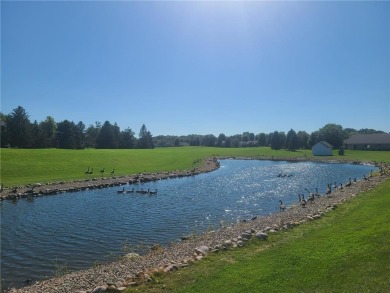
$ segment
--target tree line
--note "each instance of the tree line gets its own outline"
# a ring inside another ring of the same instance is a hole
[[[31,122],[28,114],[23,107],[19,106],[7,115],[0,113],[1,136],[1,147],[34,148],[53,148],[76,149],[90,148],[111,149],[127,149],[138,148],[147,149],[158,147],[198,146],[219,147],[255,147],[268,146],[275,150],[284,149],[293,151],[299,149],[306,149],[310,148],[319,141],[326,141],[336,148],[342,148],[344,140],[355,134],[384,133],[373,129],[362,129],[344,128],[340,125],[334,124],[328,124],[316,131],[309,134],[305,131],[296,131],[291,129],[286,133],[282,131],[276,131],[269,133],[258,133],[246,132],[229,136],[222,133],[217,137],[212,134],[202,135],[195,134],[182,136],[171,135],[167,136],[162,135],[154,137],[144,124],[141,127],[137,138],[130,127],[122,131],[116,123],[112,124],[107,120],[102,124],[96,121],[94,125],[87,126],[81,121],[77,123],[67,120],[56,122],[53,117],[49,116],[42,122]]]

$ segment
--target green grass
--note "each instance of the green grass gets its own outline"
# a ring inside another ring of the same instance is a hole
[[[246,247],[212,255],[199,262],[177,272],[158,276],[152,284],[131,288],[127,292],[277,292],[390,292],[390,219],[389,215],[390,205],[390,179],[384,184],[368,193],[363,194],[354,200],[341,206],[335,211],[318,220],[291,230],[272,235],[264,242],[254,239]]]
[[[182,147],[178,148],[163,148],[148,150],[97,150],[93,149],[77,150],[51,149],[1,149],[1,183],[8,187],[38,182],[42,183],[90,178],[84,173],[89,166],[94,169],[93,177],[100,177],[99,169],[106,168],[106,177],[114,167],[116,176],[134,174],[146,171],[154,172],[191,169],[194,160],[215,156],[235,156],[277,158],[312,158],[311,151],[307,150],[292,152],[283,150],[275,151],[267,147],[247,148],[221,148],[199,147]],[[336,154],[331,157],[320,157],[324,159],[366,160],[389,161],[388,152],[347,151],[345,156],[341,157]]]

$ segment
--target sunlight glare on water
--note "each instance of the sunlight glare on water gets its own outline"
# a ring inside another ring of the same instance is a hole
[[[2,276],[4,288],[10,285],[20,286],[28,279],[37,280],[53,275],[57,266],[62,265],[71,270],[80,269],[92,266],[95,261],[107,261],[124,252],[123,247],[125,243],[133,246],[143,243],[150,245],[157,243],[164,245],[179,240],[181,236],[218,228],[222,220],[225,224],[234,223],[257,216],[278,212],[280,198],[287,206],[297,202],[299,193],[305,193],[305,187],[312,191],[317,187],[320,193],[324,193],[328,183],[339,182],[346,183],[350,177],[361,178],[372,170],[377,170],[373,166],[303,162],[298,163],[249,160],[222,160],[220,168],[213,172],[191,177],[164,180],[129,186],[124,188],[159,190],[156,196],[148,196],[136,194],[117,194],[118,187],[62,194],[48,197],[1,202],[1,238],[2,242],[1,257]],[[291,176],[278,177],[280,173]]]

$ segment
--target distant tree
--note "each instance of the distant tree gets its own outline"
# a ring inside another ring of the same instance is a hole
[[[119,148],[126,149],[130,149],[135,147],[136,143],[135,133],[129,128],[126,128],[125,130],[120,133]]]
[[[201,139],[200,137],[195,135],[191,135],[190,138],[190,146],[200,146]]]
[[[151,133],[147,129],[145,125],[146,124],[143,124],[140,130],[139,135],[138,143],[137,147],[143,149],[153,149],[154,147],[153,138]]]
[[[350,128],[346,128],[345,127],[344,132],[348,138],[352,135],[358,133],[356,129]]]
[[[1,143],[0,147],[5,147],[9,145],[9,138],[7,126],[7,122],[8,118],[7,116],[0,112],[0,123],[1,139]]]
[[[242,135],[242,142],[246,142],[250,141],[250,133],[248,132],[244,132]]]
[[[217,141],[217,146],[220,147],[224,146],[224,144],[226,141],[226,135],[222,133],[220,134],[219,135]]]
[[[77,147],[75,136],[76,125],[73,122],[66,120],[62,121],[57,124],[57,128],[56,135],[58,144],[58,148],[69,149],[76,149]]]
[[[307,144],[308,148],[312,148],[318,141],[319,143],[319,131],[315,131],[311,133],[307,142]]]
[[[383,131],[378,131],[378,130],[363,128],[365,129],[362,129],[358,130],[358,133],[361,134],[375,134],[386,133]]]
[[[266,134],[264,133],[260,133],[258,136],[258,145],[261,146],[265,146],[269,145],[267,143]]]
[[[177,136],[177,138],[175,138],[174,143],[175,148],[176,147],[180,146],[180,140]]]
[[[299,144],[299,148],[307,149],[308,147],[307,143],[309,138],[309,134],[307,132],[303,131],[298,131],[297,136],[298,136]]]
[[[95,122],[95,126],[91,124],[86,130],[85,133],[85,147],[90,148],[95,148],[96,144],[96,140],[99,134],[101,127],[101,123],[99,122]]]
[[[334,148],[340,148],[343,144],[344,139],[346,139],[347,135],[345,134],[341,125],[333,124],[328,124],[319,130],[319,137],[320,141],[326,141],[331,144]]]
[[[31,136],[30,148],[44,148],[43,135],[39,126],[38,122],[36,120],[31,124],[30,128]]]
[[[44,148],[50,148],[55,147],[55,141],[56,135],[57,125],[53,117],[49,116],[47,116],[47,118],[43,121],[39,123],[39,127],[41,136],[42,143]]]
[[[231,140],[230,137],[226,137],[224,146],[227,148],[230,148],[232,143],[231,144]]]
[[[299,139],[296,133],[292,128],[287,134],[286,142],[286,146],[288,150],[293,151],[294,151],[299,148]]]
[[[201,145],[205,146],[212,147],[216,146],[217,140],[217,138],[212,134],[208,134],[203,137],[203,141],[202,139]]]
[[[96,139],[96,148],[101,149],[114,149],[118,148],[119,142],[119,140],[117,126],[113,125],[108,121],[105,121],[105,122],[101,128],[98,135]]]
[[[29,116],[23,107],[19,106],[13,110],[11,114],[8,116],[7,123],[7,127],[9,138],[9,142],[12,147],[27,148],[31,146],[32,135],[31,132],[31,123],[29,119]]]
[[[236,148],[238,148],[240,145],[240,141],[237,137],[233,136],[231,138],[230,136],[231,143],[231,147]]]
[[[278,132],[279,131],[274,131],[271,138],[271,149],[275,150],[279,150],[283,147],[284,143],[283,134]]]

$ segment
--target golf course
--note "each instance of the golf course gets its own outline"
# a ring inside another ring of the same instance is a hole
[[[389,292],[390,250],[388,243],[390,243],[390,181],[387,174],[378,173],[373,174],[372,181],[377,183],[366,187],[350,196],[329,213],[325,213],[319,220],[304,222],[292,229],[279,229],[274,233],[269,233],[267,240],[260,240],[253,236],[242,248],[234,248],[206,255],[201,261],[191,262],[176,272],[165,273],[163,269],[147,273],[147,278],[135,282],[134,286],[126,286],[125,292],[378,292]],[[1,149],[1,182],[5,189],[39,183],[43,185],[56,182],[91,181],[96,177],[118,178],[143,173],[158,173],[189,170],[199,167],[209,158],[224,158],[228,157],[276,160],[311,160],[372,163],[380,161],[383,166],[390,163],[389,152],[347,151],[344,156],[338,156],[336,152],[330,157],[313,157],[310,150],[288,151],[281,150],[276,151],[266,147],[232,149],[201,147],[182,147],[145,150],[97,150],[93,149],[79,150],[43,149],[32,150],[18,149]],[[39,284],[30,291],[29,287],[22,288],[19,292],[39,292]],[[58,278],[56,284],[61,283],[63,275]],[[85,172],[94,169],[92,174]]]

